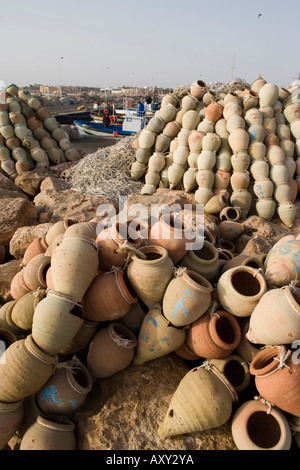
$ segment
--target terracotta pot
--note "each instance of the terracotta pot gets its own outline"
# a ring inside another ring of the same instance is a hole
[[[267,83],[261,76],[260,74],[259,77],[255,80],[252,82],[251,86],[251,90],[255,91],[257,94],[261,88]]]
[[[247,255],[242,253],[240,254],[235,256],[231,259],[226,262],[222,268],[221,274],[222,272],[222,274],[230,269],[240,266],[248,266],[253,268],[256,270],[260,269],[264,272],[264,265],[263,263],[258,256],[252,255],[254,256]]]
[[[247,171],[249,167],[251,159],[250,155],[246,152],[239,152],[236,154],[232,155],[231,160],[232,167],[233,171]]]
[[[186,111],[182,117],[182,127],[183,129],[194,130],[196,129],[200,122],[200,117],[199,112],[193,109],[190,109]]]
[[[84,319],[81,327],[75,336],[71,340],[67,346],[62,350],[58,353],[62,356],[68,356],[72,354],[78,353],[78,354],[82,353],[86,351],[92,339],[96,333],[98,329],[99,322],[95,322]]]
[[[206,133],[202,140],[202,150],[206,151],[216,152],[219,150],[221,143],[221,138],[215,133]]]
[[[205,240],[203,246],[200,250],[189,250],[186,254],[181,260],[179,264],[184,267],[199,274],[208,280],[213,279],[219,270],[218,253],[217,249],[209,242]]]
[[[300,118],[300,104],[298,103],[293,103],[286,107],[285,108],[283,112],[284,115],[288,122],[291,124],[296,120]]]
[[[32,258],[28,262],[24,268],[23,276],[25,284],[27,285],[30,290],[34,291],[40,288],[47,288],[46,279],[46,274],[47,270],[50,266],[51,262],[51,258],[43,253],[41,253]]]
[[[58,292],[53,291],[49,291],[46,298],[40,301],[36,307],[34,313],[32,327],[32,336],[34,341],[41,350],[50,355],[55,355],[65,348],[78,332],[83,324],[83,317],[81,308],[73,303],[71,298],[65,296]]]
[[[16,300],[8,300],[0,309],[0,327],[1,329],[10,331],[15,337],[19,339],[24,334],[24,330],[19,327],[12,319],[12,311],[17,302]]]
[[[288,206],[292,198],[292,189],[290,185],[289,185],[287,181],[286,183],[279,184],[275,186],[274,193],[274,198],[279,205],[284,205],[282,204],[288,203]],[[291,226],[293,225],[288,225]]]
[[[226,377],[233,387],[238,395],[239,395],[247,389],[250,383],[251,377],[248,364],[244,360],[244,359],[237,354],[234,353],[222,359],[210,359],[211,364],[215,365],[220,372]]]
[[[68,238],[64,237],[63,241],[53,252],[51,260],[51,271],[54,290],[70,297],[76,302],[80,301],[90,285],[97,273],[99,265],[99,259],[93,240],[81,238]]]
[[[138,335],[139,332],[143,321],[145,317],[149,310],[147,306],[139,299],[138,300],[138,301],[130,307],[130,309],[128,313],[120,319],[119,318],[118,322],[124,325],[131,330],[134,334]]]
[[[239,345],[236,350],[236,352],[244,359],[242,360],[246,361],[249,365],[253,359],[256,355],[261,349],[264,345],[262,344],[258,344],[256,345],[251,342],[247,339],[246,335],[249,329],[249,327],[250,319],[244,319],[246,320],[240,323],[240,324],[242,336],[241,341]]]
[[[137,344],[136,338],[132,331],[120,323],[114,322],[98,331],[91,341],[86,361],[88,369],[94,378],[105,378],[110,377],[119,372],[127,368],[132,362]]]
[[[59,235],[64,234],[67,228],[75,223],[75,222],[70,219],[67,219],[60,221],[53,224],[48,231],[45,236],[45,240],[48,245],[49,246],[50,246],[54,239]]]
[[[195,192],[195,201],[198,205],[199,204],[205,205],[214,195],[210,188],[203,187],[199,187]],[[196,176],[196,181],[197,179],[197,174]]]
[[[230,183],[231,173],[230,169],[229,171],[225,169],[218,169],[215,173],[214,186],[214,190],[220,190],[216,192],[218,193],[219,195],[221,190],[221,195],[222,193],[223,195],[222,190],[225,190],[229,187]]]
[[[0,132],[1,134],[6,140],[10,138],[14,137],[14,127],[10,124],[5,124],[0,126]]]
[[[23,420],[24,414],[24,408],[23,401],[19,401],[14,403],[4,403],[0,402],[0,449],[2,451],[12,437],[13,437],[20,426]]]
[[[247,171],[233,171],[230,182],[231,182],[231,186],[233,190],[234,191],[235,191],[248,188],[250,183],[250,179],[249,172]]]
[[[186,163],[190,152],[189,151],[188,147],[184,146],[178,145],[174,152],[173,157],[173,162],[174,164],[184,166]]]
[[[127,274],[117,270],[115,273],[106,273],[97,275],[86,292],[83,298],[83,314],[85,318],[91,321],[114,321],[119,319],[128,313],[132,305],[137,302],[137,297],[127,277]]]
[[[188,94],[184,96],[181,101],[181,105],[182,109],[190,110],[194,110],[196,107],[198,103],[198,99],[191,95],[192,94]]]
[[[181,165],[173,163],[168,169],[168,178],[170,186],[170,189],[174,189],[182,180],[185,172],[185,167]]]
[[[234,240],[239,237],[239,236],[245,232],[245,228],[244,228],[243,224],[236,222],[228,220],[223,220],[220,224],[219,228],[221,237],[226,240]]]
[[[167,251],[169,256],[174,264],[176,264],[181,260],[188,250],[188,244],[192,242],[193,238],[192,227],[187,220],[182,220],[182,217],[176,217],[176,214],[163,214],[157,222],[150,229],[149,241],[151,245],[164,247]]]
[[[224,105],[225,105],[229,102],[233,102],[238,104],[241,105],[242,101],[241,95],[240,97],[237,93],[236,93],[232,91],[229,91],[225,96],[223,99]]]
[[[250,365],[250,372],[255,378],[255,385],[260,395],[266,400],[272,403],[281,410],[294,416],[300,417],[299,383],[300,373],[300,366],[298,361],[292,361],[291,351],[287,352],[286,348],[283,346],[276,347],[268,346],[255,356]]]
[[[175,104],[169,103],[165,105],[161,107],[161,108],[159,111],[159,117],[166,123],[167,123],[174,120],[176,116],[177,110],[176,106],[173,105]]]
[[[234,130],[239,128],[241,129],[245,129],[245,121],[243,117],[238,115],[233,115],[228,118],[226,128],[229,134],[230,133],[234,131]]]
[[[256,124],[261,125],[263,124],[263,115],[261,111],[257,108],[256,107],[246,111],[244,118],[247,125],[249,127]]]
[[[85,401],[89,392],[91,391],[93,383],[92,377],[88,369],[81,361],[76,358],[65,363],[59,363],[54,373],[43,387],[38,392],[36,397],[38,406],[45,414],[66,415],[72,413],[80,408]]]
[[[225,104],[223,111],[223,115],[227,122],[232,115],[237,115],[241,116],[242,114],[242,109],[240,105],[232,101]]]
[[[241,216],[241,212],[238,207],[235,207],[227,206],[220,211],[220,215],[219,216],[221,221],[223,221],[227,220],[233,222],[237,222],[240,220]]]
[[[292,343],[299,338],[300,330],[300,323],[299,319],[300,305],[299,307],[300,297],[299,290],[288,286],[282,288],[272,289],[264,294],[253,311],[250,318],[249,329],[246,336],[251,343],[258,344],[266,344],[279,345]]]
[[[213,289],[209,281],[208,281],[202,276],[190,270],[179,268],[173,280],[171,280],[165,292],[163,300],[163,310],[165,318],[174,326],[179,327],[191,324],[206,312],[210,305],[211,301],[211,293]]]
[[[218,152],[216,160],[216,166],[217,170],[220,170],[231,171],[232,167],[231,161],[232,155],[231,151],[224,150]]]
[[[256,400],[249,400],[242,404],[236,411],[233,416],[231,429],[233,438],[238,450],[290,450],[292,439],[291,431],[287,420],[284,414],[279,410],[273,407],[269,408],[267,404],[262,401]]]
[[[260,107],[267,106],[273,106],[277,100],[279,95],[279,90],[278,86],[272,83],[265,83],[260,89],[258,93],[259,97],[259,101]]]
[[[21,329],[25,331],[29,331],[32,327],[33,317],[35,309],[40,301],[45,298],[46,294],[46,290],[42,289],[39,289],[36,291],[29,292],[19,299],[13,307],[11,314],[11,318],[15,325]]]
[[[198,125],[197,130],[206,134],[209,133],[213,133],[215,128],[215,123],[204,118]]]
[[[221,103],[215,101],[215,102],[210,103],[205,109],[205,118],[210,121],[215,122],[216,122],[222,117],[224,108]]]
[[[284,151],[281,147],[277,145],[274,145],[267,148],[266,157],[266,159],[270,165],[284,164],[285,160],[285,155]]]
[[[44,450],[49,451],[54,450],[61,451],[76,450],[76,438],[74,432],[75,426],[73,422],[64,417],[63,420],[61,417],[48,419],[38,416],[36,420],[28,429],[23,436],[20,446],[20,450]]]
[[[196,152],[200,153],[200,152],[202,149],[202,140],[205,134],[202,132],[195,129],[190,132],[188,136],[188,145],[191,153],[192,152]]]
[[[273,193],[274,189],[274,186],[272,182],[269,178],[267,178],[260,180],[256,181],[254,185],[253,186],[253,190],[255,194],[259,199],[266,198],[272,198]]]
[[[258,160],[254,161],[250,167],[250,172],[253,177],[255,181],[259,181],[267,179],[269,176],[270,168],[267,162]]]
[[[48,355],[41,351],[34,342],[30,334],[26,338],[13,342],[4,353],[1,360],[5,367],[0,368],[0,374],[2,387],[0,393],[0,401],[12,403],[17,401],[22,400],[32,394],[36,393],[47,381],[52,374],[55,366],[56,357]]]
[[[22,124],[26,126],[26,119],[23,114],[20,113],[22,112],[10,112],[9,115],[9,121],[4,122],[6,121],[5,120],[0,118],[0,124],[5,125],[3,124],[7,124],[10,122],[14,126],[19,125],[17,124]],[[3,117],[3,114],[2,115]]]
[[[13,278],[11,282],[10,290],[12,298],[15,300],[19,300],[20,298],[32,290],[27,286],[27,285],[24,280],[24,269],[23,269],[17,273]]]
[[[262,142],[256,141],[252,141],[249,146],[248,148],[248,152],[250,156],[252,162],[256,160],[264,160],[265,158],[267,149],[266,145]]]
[[[237,394],[227,379],[211,364],[205,363],[201,366],[191,370],[183,377],[171,399],[170,404],[164,419],[158,429],[159,436],[164,440],[169,437],[179,435],[218,428],[229,420],[232,412],[232,404],[238,400]]]
[[[147,314],[144,319],[138,336],[136,353],[133,360],[134,364],[139,365],[149,361],[166,355],[176,350],[184,343],[186,336],[186,330],[184,329],[174,327],[164,316],[161,307],[154,307]]]
[[[251,315],[256,305],[267,290],[267,284],[264,275],[254,268],[247,266],[238,266],[228,270],[222,274],[218,282],[217,287],[218,297],[224,309],[229,312],[238,317],[247,317]]]
[[[96,238],[96,242],[100,243],[99,258],[99,267],[104,271],[108,270],[113,266],[117,266],[121,267],[124,266],[129,256],[142,246],[142,240],[137,230],[133,230],[132,225],[116,222],[110,227],[106,228],[99,233]]]
[[[162,132],[165,126],[165,122],[164,121],[161,117],[157,116],[153,116],[150,120],[147,125],[147,130],[153,132],[153,133],[158,135],[159,134]]]
[[[241,331],[238,323],[234,316],[223,310],[217,310],[214,314],[206,313],[191,325],[187,332],[187,336],[186,343],[191,350],[200,357],[213,359],[214,358],[224,358],[230,355],[238,346],[241,340]]]
[[[169,93],[165,95],[164,95],[162,99],[161,106],[162,108],[168,105],[169,103],[173,105],[173,106],[177,106],[178,104],[178,100],[173,94]]]
[[[32,241],[25,251],[22,261],[22,265],[25,266],[28,264],[31,259],[40,254],[44,254],[46,251],[48,246],[46,242],[45,238],[36,238],[36,239]]]
[[[166,124],[163,130],[163,134],[173,139],[177,136],[181,129],[181,125],[179,125],[177,121],[173,120]]]

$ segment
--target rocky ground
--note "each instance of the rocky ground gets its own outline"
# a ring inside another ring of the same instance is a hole
[[[95,382],[93,389],[86,401],[75,417],[77,432],[77,445],[79,450],[139,450],[143,449],[156,450],[231,450],[236,448],[230,432],[230,421],[216,429],[177,437],[161,441],[157,433],[157,429],[167,410],[170,399],[180,381],[191,366],[174,353],[139,366],[133,364],[123,371],[107,379]],[[6,254],[0,265],[0,301],[2,305],[6,302],[13,276],[22,269],[21,262],[26,249],[35,238],[43,237],[54,222],[68,218],[81,222],[92,219],[99,204],[105,201],[102,197],[80,195],[69,189],[66,183],[66,176],[75,163],[67,163],[45,169],[36,169],[19,176],[13,181],[0,173],[0,245],[5,247]],[[236,253],[259,254],[267,253],[277,240],[286,235],[299,233],[300,223],[300,202],[296,201],[297,213],[293,227],[288,229],[277,217],[270,223],[251,213],[244,223],[246,230],[235,242]],[[179,191],[160,189],[152,196],[143,196],[139,194],[131,194],[128,198],[128,205],[138,202],[149,206],[154,203],[177,204],[193,203],[193,195]],[[213,216],[205,216],[206,227],[216,235],[218,230],[219,220]],[[18,447],[18,440],[13,438],[10,443],[10,448]],[[247,389],[248,399],[253,398],[251,386]]]

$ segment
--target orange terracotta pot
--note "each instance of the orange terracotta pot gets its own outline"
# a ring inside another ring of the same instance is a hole
[[[187,333],[186,343],[191,350],[200,357],[211,359],[215,359],[228,357],[238,346],[241,340],[241,330],[238,322],[234,316],[223,310],[218,310],[213,314],[207,313],[193,323]]]
[[[45,253],[48,247],[47,242],[46,244],[45,238],[38,238],[34,240],[33,240],[28,247],[25,252],[23,256],[22,265],[26,266],[30,260],[39,254],[41,254]]]
[[[215,122],[223,116],[223,111],[224,107],[218,102],[215,101],[215,102],[210,103],[205,109],[205,118],[210,121],[213,122]]]
[[[11,295],[14,300],[18,300],[26,294],[32,290],[27,286],[27,285],[24,280],[24,270],[21,270],[14,276],[11,282],[10,291]]]
[[[137,302],[137,297],[127,277],[127,275],[120,270],[119,272],[101,274],[97,275],[85,294],[83,298],[83,315],[85,319],[92,321],[114,321],[123,317],[128,313],[132,305]]]

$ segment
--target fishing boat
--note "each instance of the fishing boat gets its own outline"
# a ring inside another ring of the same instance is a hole
[[[109,127],[105,127],[105,126],[102,122],[74,120],[74,123],[80,132],[89,135],[95,135],[99,136],[103,135],[117,137],[122,137],[138,133],[138,132],[144,128],[146,124],[146,120],[145,116],[138,116],[126,114],[124,120],[122,124],[118,123],[111,124]]]

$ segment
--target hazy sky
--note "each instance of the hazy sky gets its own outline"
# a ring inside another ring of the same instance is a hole
[[[36,83],[47,85],[59,85],[61,76],[62,85],[76,85],[102,87],[107,86],[157,86],[174,88],[181,85],[187,85],[200,78],[208,83],[217,81],[228,82],[233,76],[244,79],[250,83],[261,74],[266,80],[286,87],[300,74],[300,0],[294,0],[143,0],[12,0],[0,0],[0,78],[7,84],[14,83],[20,86]]]

